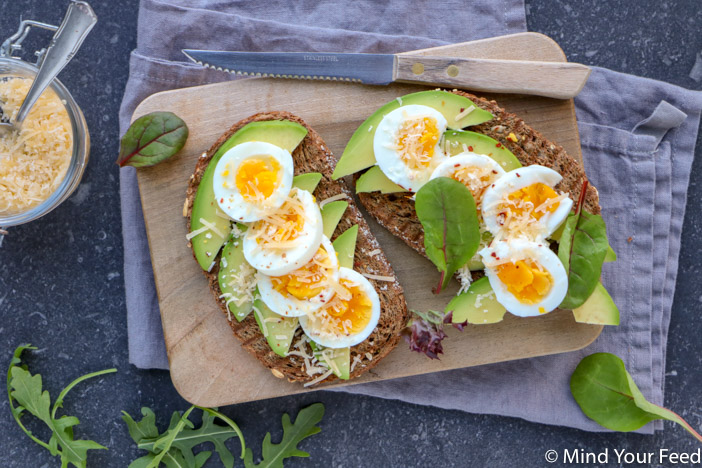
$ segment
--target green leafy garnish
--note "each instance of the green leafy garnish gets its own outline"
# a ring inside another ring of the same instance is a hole
[[[63,406],[63,401],[70,390],[78,384],[88,379],[109,373],[116,372],[116,369],[108,369],[84,375],[75,380],[62,390],[52,407],[49,392],[43,389],[42,378],[40,374],[32,375],[29,371],[27,366],[21,363],[21,355],[26,350],[36,350],[30,344],[18,346],[15,351],[8,370],[7,379],[7,388],[10,408],[15,420],[20,427],[32,440],[46,449],[54,456],[60,456],[62,467],[67,467],[69,463],[80,468],[85,468],[87,463],[87,451],[107,448],[91,440],[74,439],[73,428],[80,423],[77,417],[71,416],[56,417],[57,410]],[[37,438],[22,424],[21,418],[25,412],[35,416],[47,425],[53,433],[48,443]]]
[[[317,425],[324,416],[324,405],[320,403],[315,403],[299,411],[294,423],[290,422],[290,416],[286,413],[282,416],[283,434],[281,442],[277,444],[271,443],[271,433],[267,433],[263,441],[262,450],[263,460],[257,464],[253,464],[253,451],[247,447],[244,460],[246,468],[282,468],[284,459],[291,457],[309,457],[309,453],[303,451],[297,448],[298,443],[308,437],[322,431]]]
[[[479,246],[480,236],[479,225],[475,201],[469,189],[458,181],[445,177],[439,177],[428,182],[416,193],[415,209],[424,231],[424,244],[427,256],[437,267],[441,274],[439,285],[435,290],[436,294],[449,283],[454,273],[471,259]]]
[[[136,167],[143,167],[152,166],[161,162],[172,156],[182,149],[188,137],[188,128],[185,122],[176,115],[170,112],[155,112],[143,116],[133,122],[121,140],[120,147],[120,153],[116,164],[121,166],[130,165]]]
[[[587,416],[604,427],[616,431],[627,432],[636,430],[653,420],[662,419],[671,421],[681,425],[701,443],[702,436],[676,413],[647,401],[626,369],[622,359],[610,353],[596,353],[584,358],[575,369],[570,382],[571,393],[582,410]]]
[[[166,467],[191,468],[200,468],[210,457],[212,452],[204,451],[194,454],[192,449],[197,445],[208,442],[213,444],[223,465],[227,468],[232,468],[234,464],[234,457],[225,444],[231,438],[238,437],[242,446],[240,457],[244,456],[245,444],[243,436],[238,426],[231,419],[214,409],[201,407],[193,405],[182,415],[178,412],[173,413],[168,429],[160,435],[155,423],[155,416],[152,410],[146,407],[141,410],[143,417],[138,423],[127,413],[123,411],[122,418],[128,426],[129,433],[140,449],[148,451],[148,454],[132,462],[128,468],[157,468],[162,462]],[[202,410],[202,425],[196,429],[188,417],[195,408]],[[225,422],[226,426],[218,425],[213,422],[218,418]]]
[[[568,276],[568,293],[559,307],[563,309],[574,309],[581,306],[592,294],[600,279],[603,264],[609,248],[604,220],[600,215],[593,215],[585,211],[582,207],[587,187],[587,182],[585,182],[574,214],[568,216],[559,242],[558,256],[565,268]]]

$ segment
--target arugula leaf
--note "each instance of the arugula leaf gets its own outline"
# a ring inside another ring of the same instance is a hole
[[[315,403],[299,411],[295,421],[292,425],[289,416],[286,412],[282,417],[283,431],[283,436],[281,442],[277,444],[271,443],[271,436],[270,432],[266,434],[262,447],[263,460],[258,464],[253,464],[253,453],[250,448],[246,448],[244,460],[246,468],[252,468],[256,467],[265,468],[283,468],[283,460],[290,457],[309,457],[309,453],[302,451],[296,447],[303,439],[322,431],[316,424],[320,422],[324,414],[324,405],[320,403]]]
[[[91,440],[74,440],[73,428],[79,423],[78,418],[71,416],[63,416],[57,419],[56,414],[57,410],[62,407],[64,398],[73,387],[85,380],[109,373],[116,372],[116,369],[109,369],[84,375],[73,381],[62,391],[52,407],[48,391],[44,390],[41,375],[31,375],[26,365],[21,364],[21,356],[24,351],[36,349],[30,345],[20,345],[15,351],[8,370],[7,385],[8,395],[11,411],[15,420],[22,430],[35,442],[48,450],[54,456],[60,455],[63,468],[70,463],[79,468],[87,466],[87,450],[107,448]],[[41,420],[51,429],[52,435],[48,443],[36,438],[22,423],[20,419],[25,411]]]
[[[120,166],[130,165],[136,167],[145,167],[152,166],[169,158],[182,149],[188,137],[188,128],[184,121],[176,115],[170,112],[155,112],[143,116],[133,122],[121,140],[120,145],[120,152],[117,162]]]
[[[416,193],[415,209],[424,231],[424,245],[428,257],[437,267],[441,274],[439,285],[435,288],[435,293],[439,293],[442,288],[446,287],[456,271],[470,260],[477,250],[480,240],[479,224],[475,202],[471,193],[462,183],[446,177],[439,177],[428,182]]]
[[[584,358],[577,366],[570,380],[571,393],[582,410],[587,416],[604,427],[613,430],[623,432],[633,431],[656,419],[665,419],[681,425],[699,441],[702,442],[702,436],[677,414],[647,401],[639,389],[620,358],[610,353],[596,353]]]
[[[149,451],[150,453],[132,462],[128,468],[156,468],[162,463],[169,467],[192,467],[199,468],[208,460],[212,452],[204,451],[194,454],[192,448],[207,441],[213,444],[224,466],[228,468],[232,468],[234,464],[234,457],[224,444],[234,436],[238,436],[242,446],[241,455],[243,459],[245,446],[243,435],[238,427],[231,419],[214,409],[192,406],[181,416],[179,412],[173,412],[169,426],[165,433],[160,436],[155,423],[155,414],[148,408],[141,408],[143,418],[138,423],[127,413],[123,411],[122,418],[127,425],[130,435],[140,449]],[[202,425],[196,429],[188,417],[195,408],[203,410]],[[221,426],[214,423],[217,418],[225,422],[228,426]]]

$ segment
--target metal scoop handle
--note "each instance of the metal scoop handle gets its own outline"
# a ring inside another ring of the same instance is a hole
[[[97,17],[87,2],[74,0],[68,7],[66,14],[59,28],[56,32],[39,65],[39,70],[25,99],[19,110],[14,123],[15,128],[19,128],[33,106],[46,88],[73,57],[80,47],[87,35],[97,22]]]

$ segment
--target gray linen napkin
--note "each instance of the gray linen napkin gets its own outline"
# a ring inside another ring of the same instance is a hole
[[[674,289],[688,182],[702,106],[702,94],[659,82],[596,68],[576,103],[586,171],[600,191],[603,211],[618,261],[604,266],[604,281],[622,312],[622,325],[607,328],[592,346],[578,352],[348,387],[344,391],[472,412],[517,416],[531,421],[596,430],[603,430],[580,412],[569,393],[567,380],[582,356],[598,351],[609,351],[621,356],[645,395],[658,405],[663,402],[665,349]],[[187,46],[242,50],[283,50],[395,52],[526,30],[522,0],[481,1],[451,9],[451,2],[414,2],[411,7],[399,0],[384,1],[379,12],[369,13],[379,6],[373,2],[267,2],[264,9],[252,1],[242,5],[212,0],[158,2],[142,0],[139,19],[138,46],[131,59],[130,76],[120,115],[121,132],[126,131],[132,111],[143,98],[157,91],[231,79],[228,75],[181,62],[180,49]],[[120,172],[130,353],[130,361],[141,368],[168,368],[134,170],[128,167]],[[441,16],[442,28],[430,28],[436,11],[457,11],[457,15]],[[649,432],[661,425],[649,425],[642,431]]]

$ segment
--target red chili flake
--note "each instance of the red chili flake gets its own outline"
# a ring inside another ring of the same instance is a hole
[[[462,106],[462,108],[460,108],[460,112],[463,112],[465,110]]]
[[[492,257],[496,258],[497,257],[495,252],[492,252],[491,255]]]
[[[518,178],[521,177],[520,174],[516,173],[516,175]]]
[[[495,186],[495,184],[492,184],[493,189]]]
[[[408,191],[411,192],[414,190],[411,188],[409,188]]]
[[[472,146],[468,146],[468,150],[472,152],[473,151],[473,147]]]
[[[502,146],[501,143],[498,142],[496,145],[497,148],[500,148]]]
[[[286,253],[282,253],[282,258],[286,258],[287,254]]]
[[[220,198],[220,203],[223,203],[223,198]]]
[[[493,175],[494,174],[497,174],[498,172],[494,170],[492,170]]]
[[[455,169],[456,168],[460,167],[460,164],[454,164]]]

